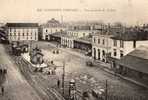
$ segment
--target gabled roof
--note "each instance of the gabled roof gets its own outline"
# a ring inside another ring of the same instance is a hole
[[[38,27],[38,23],[7,23],[6,26],[9,27]]]
[[[140,46],[140,47],[136,49],[120,59],[118,62],[119,64],[127,67],[131,69],[135,70],[139,72],[142,72],[148,74],[148,47],[142,46]]]

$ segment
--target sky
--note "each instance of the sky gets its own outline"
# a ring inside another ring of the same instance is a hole
[[[128,24],[137,24],[148,23],[148,0],[0,0],[0,22],[6,23],[7,22],[36,22],[43,23],[52,18],[54,18],[61,21],[63,19],[64,22],[73,21],[104,21],[105,23],[109,23],[120,22]]]

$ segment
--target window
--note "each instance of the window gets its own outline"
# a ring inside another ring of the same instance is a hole
[[[96,59],[96,50],[97,49],[93,48],[94,54],[94,59]]]
[[[122,40],[120,40],[120,47],[123,48],[124,48],[124,41]]]
[[[136,48],[136,40],[134,40],[133,43],[133,48]]]
[[[114,53],[114,54],[112,55],[117,56],[117,52],[115,48],[114,51],[113,49]]]
[[[83,36],[85,36],[85,33],[83,33]]]
[[[98,44],[100,44],[100,39],[98,39]]]
[[[105,40],[103,38],[102,42],[103,46],[105,44]]]
[[[47,32],[48,32],[47,28],[46,31]]]
[[[100,59],[100,49],[98,49],[98,59]]]
[[[24,32],[23,35],[24,37]]]
[[[120,57],[123,57],[123,52],[124,51],[120,50]]]
[[[103,49],[102,54],[104,57],[105,55],[105,51]]]
[[[27,33],[27,37],[29,34],[30,33]]]
[[[113,43],[114,46],[117,46],[117,40],[114,40]]]
[[[96,40],[94,36],[93,42],[94,40],[94,44]]]

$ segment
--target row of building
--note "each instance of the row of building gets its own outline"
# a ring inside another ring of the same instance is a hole
[[[139,27],[135,26],[136,27],[128,27],[120,25],[121,24],[115,25],[108,25],[95,23],[95,24],[90,23],[84,24],[76,24],[68,25],[61,23],[53,18],[52,19],[47,22],[47,23],[40,25],[37,24],[39,23],[8,23],[5,25],[6,31],[6,38],[7,38],[9,42],[18,41],[39,41],[37,40],[53,41],[59,43],[61,46],[75,49],[79,49],[85,52],[85,54],[91,56],[95,60],[102,61],[106,63],[110,63],[111,65],[111,69],[121,74],[124,74],[131,71],[128,70],[131,69],[133,73],[134,72],[138,73],[139,77],[144,77],[148,84],[148,69],[147,65],[148,67],[147,61],[148,63],[147,55],[148,51],[147,46],[148,48],[148,26],[144,25]],[[135,59],[135,61],[129,61],[133,59]],[[141,62],[144,65],[140,66]]]
[[[3,33],[4,31],[5,33],[5,37],[9,42],[18,41],[36,41],[40,39],[41,40],[48,40],[50,39],[49,35],[57,32],[62,32],[66,30],[66,27],[64,26],[58,21],[53,18],[50,20],[45,24],[40,25],[37,23],[7,23],[4,25],[0,27],[3,27],[4,29]],[[1,35],[3,35],[2,33]]]
[[[56,41],[62,45],[63,46],[70,48],[76,49],[80,49],[88,54],[95,60],[101,61],[110,64],[110,69],[119,74],[133,78],[135,78],[135,80],[139,80],[147,84],[148,84],[148,61],[147,57],[148,51],[148,30],[147,32],[148,27],[145,26],[144,28],[134,27],[130,28],[124,27],[112,28],[114,29],[107,27],[109,28],[101,29],[103,28],[95,29],[91,29],[91,28],[83,30],[83,29],[68,30],[65,32],[58,32],[54,34],[51,35],[51,41]]]

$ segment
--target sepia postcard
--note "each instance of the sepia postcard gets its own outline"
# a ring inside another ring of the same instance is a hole
[[[148,5],[148,0],[0,0],[0,100],[148,100]]]

